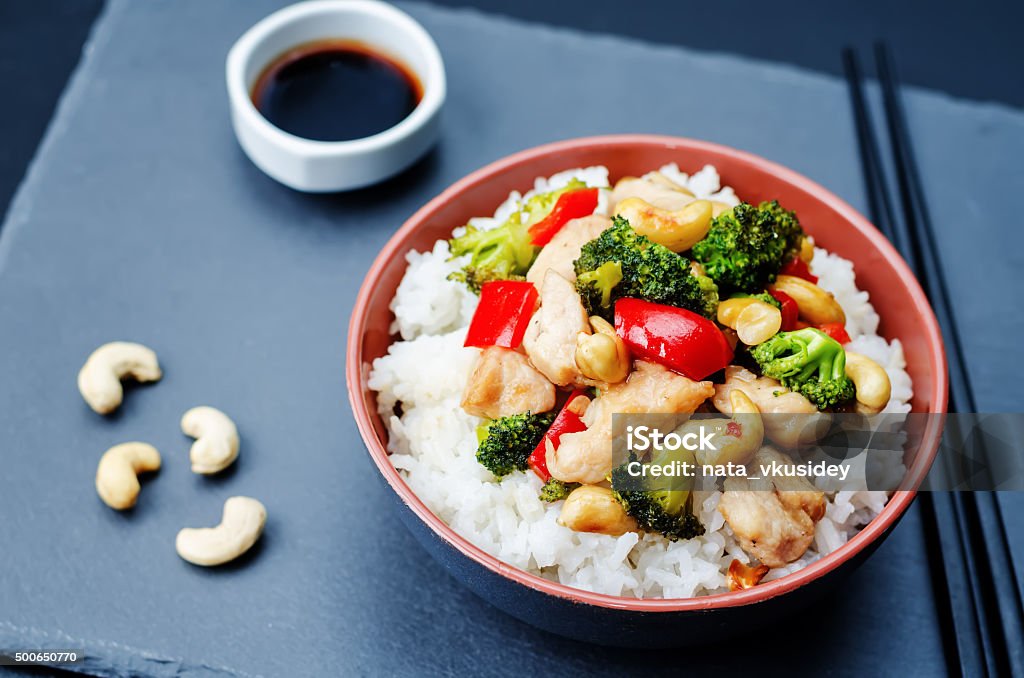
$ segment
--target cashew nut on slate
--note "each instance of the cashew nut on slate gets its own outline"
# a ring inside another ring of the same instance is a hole
[[[139,382],[151,382],[159,380],[162,375],[155,352],[143,345],[129,342],[111,342],[96,349],[89,357],[78,374],[78,387],[84,399],[93,410],[100,414],[109,414],[119,407],[123,399],[123,390],[120,379],[131,377]]]
[[[129,509],[135,505],[140,491],[140,485],[137,477],[139,473],[157,471],[161,465],[160,453],[151,445],[141,442],[127,442],[115,446],[106,451],[99,462],[96,475],[96,489],[102,500],[110,507],[119,510]]]
[[[190,450],[191,469],[195,474],[214,474],[230,466],[238,456],[239,448],[239,437],[236,426],[230,418],[221,411],[209,406],[199,406],[191,409],[184,414],[181,421],[181,429],[187,435],[196,439]]]
[[[240,556],[250,549],[259,538],[263,530],[267,518],[266,510],[262,503],[249,497],[235,496],[225,501],[222,522],[214,528],[185,528],[179,531],[176,540],[176,550],[180,557],[193,564],[203,566],[214,566],[226,563]]]

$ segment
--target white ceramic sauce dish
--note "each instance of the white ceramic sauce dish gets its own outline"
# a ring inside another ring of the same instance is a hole
[[[423,27],[403,11],[377,0],[312,0],[284,8],[259,21],[236,42],[227,56],[226,77],[233,127],[240,144],[252,162],[272,178],[296,190],[307,192],[333,192],[359,188],[378,183],[408,167],[430,149],[439,134],[439,116],[447,93],[444,65],[436,44]],[[422,98],[414,110],[398,124],[375,135],[347,141],[318,141],[295,136],[273,125],[259,112],[251,98],[252,87],[265,68],[281,55],[297,46],[321,40],[349,40],[362,43],[401,62],[417,77],[422,87]]]

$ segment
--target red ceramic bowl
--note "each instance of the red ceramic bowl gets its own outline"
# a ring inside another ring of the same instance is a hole
[[[388,330],[392,318],[388,305],[406,268],[405,254],[411,250],[425,251],[473,216],[490,215],[512,190],[527,191],[536,179],[568,168],[605,165],[612,179],[645,173],[673,161],[690,174],[707,164],[715,165],[725,183],[750,203],[774,198],[798,214],[802,224],[820,245],[854,262],[860,288],[868,291],[882,319],[881,334],[902,340],[914,386],[913,411],[943,413],[947,403],[947,375],[944,351],[936,319],[916,279],[892,246],[865,218],[825,188],[788,169],[753,155],[711,143],[673,137],[625,135],[577,139],[541,146],[498,160],[457,182],[413,215],[388,242],[369,270],[357,298],[349,328],[347,355],[348,390],[354,415],[369,454],[398,501],[404,522],[425,547],[457,577],[486,599],[531,624],[578,639],[622,646],[667,646],[713,640],[770,622],[823,594],[879,546],[912,501],[914,491],[897,491],[882,512],[844,546],[792,575],[742,591],[685,599],[638,599],[590,593],[555,583],[505,564],[458,535],[427,508],[392,465],[386,450],[387,432],[366,383],[371,361],[385,354],[393,339]],[[938,432],[933,430],[907,473],[922,478],[934,458]]]

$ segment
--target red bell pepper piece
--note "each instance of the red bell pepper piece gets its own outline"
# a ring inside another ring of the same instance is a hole
[[[812,274],[807,264],[804,260],[797,256],[792,259],[784,265],[780,271],[780,274],[793,276],[801,278],[813,283],[818,283],[818,277]]]
[[[531,282],[511,280],[488,281],[482,285],[479,302],[469,327],[464,345],[483,348],[497,346],[513,349],[518,347],[521,343],[530,319],[535,311],[538,294],[536,287]]]
[[[549,214],[542,220],[531,226],[528,230],[532,245],[543,246],[549,243],[556,233],[570,220],[592,214],[598,205],[598,188],[585,188],[567,192],[559,196],[558,200]]]
[[[556,449],[562,435],[566,433],[572,433],[584,431],[587,427],[582,421],[581,417],[574,411],[569,409],[569,405],[579,396],[587,397],[585,391],[577,388],[570,396],[537,446],[528,459],[528,466],[535,471],[542,481],[546,483],[552,477],[547,468],[546,451],[546,441],[549,440]]]
[[[769,292],[781,305],[780,309],[782,318],[781,331],[791,331],[797,329],[796,325],[798,320],[798,307],[794,299],[789,295],[782,291],[774,290]]]
[[[659,363],[693,380],[700,380],[727,366],[733,358],[733,351],[723,333],[714,322],[685,309],[653,303],[633,298],[623,298],[615,303],[615,328],[634,356]]]
[[[842,345],[849,343],[852,340],[845,329],[844,323],[838,322],[819,324],[815,327]]]

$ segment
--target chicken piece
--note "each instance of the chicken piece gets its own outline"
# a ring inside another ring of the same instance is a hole
[[[638,360],[634,364],[634,370],[626,381],[612,386],[592,402],[586,413],[585,422],[588,426],[606,424],[610,427],[613,413],[644,414],[665,413],[691,413],[714,393],[714,385],[709,381],[697,382],[653,362]]]
[[[801,394],[794,392],[783,386],[776,379],[760,376],[740,366],[731,365],[726,368],[724,385],[716,385],[713,403],[720,411],[731,414],[730,395],[733,388],[739,388],[751,399],[762,413],[812,414],[818,412],[817,407]]]
[[[718,507],[744,550],[768,567],[780,567],[799,559],[813,542],[816,522],[824,516],[826,505],[824,493],[818,490],[805,478],[776,475],[772,477],[748,478],[727,478],[724,483],[724,491]],[[792,465],[792,460],[784,454],[766,446],[756,454],[752,463],[753,473],[761,474],[761,465],[768,466],[774,461],[781,465]]]
[[[611,227],[611,220],[605,215],[590,215],[569,221],[557,232],[549,243],[543,247],[526,275],[526,279],[531,282],[540,289],[547,271],[553,270],[573,284],[576,278],[573,262],[580,256],[581,248],[584,244],[596,238],[605,230]]]
[[[612,469],[612,414],[690,414],[715,392],[711,381],[696,382],[654,363],[643,361],[636,361],[632,372],[626,381],[613,385],[591,402],[583,418],[587,431],[562,434],[557,449],[549,447],[547,453],[547,466],[552,476],[561,481],[594,484],[603,482]]]
[[[614,213],[615,206],[620,202],[628,198],[639,198],[656,207],[670,211],[676,211],[695,200],[694,196],[685,189],[674,184],[666,179],[662,181],[654,181],[644,178],[626,177],[617,182],[612,192],[610,199],[609,212]]]
[[[782,504],[789,510],[800,510],[806,513],[815,523],[824,517],[826,506],[823,491],[818,490],[806,477],[778,475],[772,478]],[[755,461],[758,467],[763,464],[768,465],[774,461],[779,466],[789,466],[793,464],[792,458],[783,453],[770,447],[765,447],[755,457]]]
[[[555,403],[555,386],[532,366],[525,355],[509,349],[498,347],[490,347],[482,351],[470,375],[463,396],[462,407],[469,414],[492,419],[527,412],[539,413],[551,410]]]
[[[575,362],[575,352],[577,336],[580,332],[590,334],[588,318],[574,284],[552,269],[548,269],[543,279],[540,295],[541,307],[532,317],[523,339],[523,347],[533,366],[557,386],[585,385]]]
[[[783,386],[777,380],[757,375],[742,367],[733,365],[726,368],[724,385],[716,385],[713,403],[718,410],[727,414],[732,414],[730,396],[733,389],[740,389],[753,401],[762,415],[766,436],[780,446],[789,448],[812,443],[825,435],[829,428],[831,420],[829,415],[821,412],[806,397]]]

